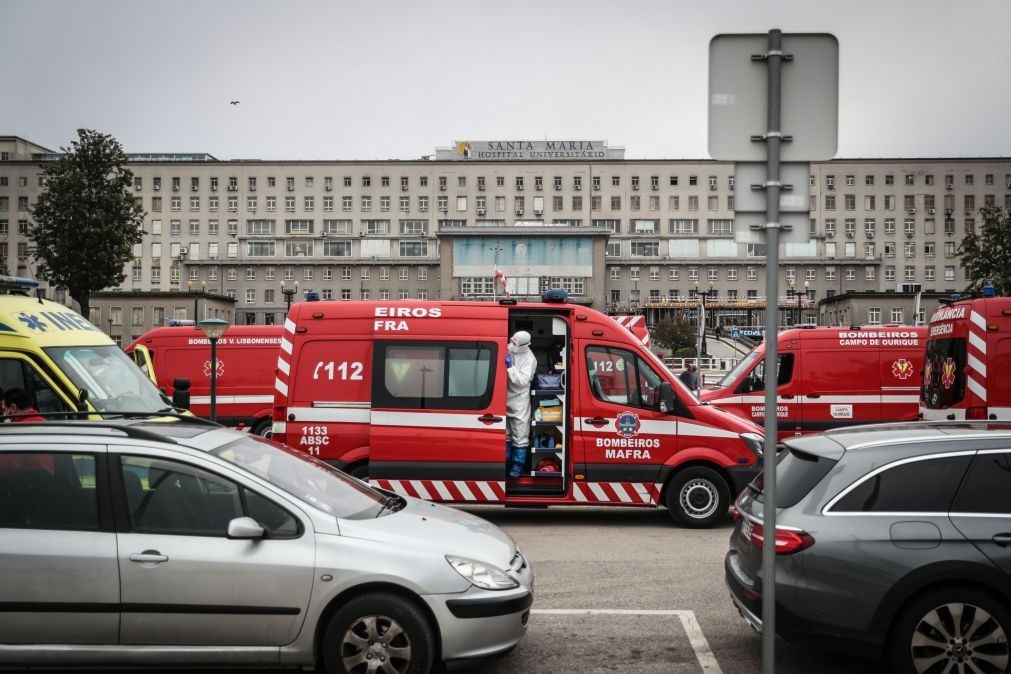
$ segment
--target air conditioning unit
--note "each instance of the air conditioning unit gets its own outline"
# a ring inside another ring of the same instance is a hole
[[[538,216],[542,215],[543,214],[543,210],[541,209],[534,209],[534,214]]]
[[[292,192],[295,190],[295,189],[293,185],[289,185],[288,187],[287,185],[287,191]],[[230,185],[228,189],[230,190],[228,191],[234,191],[236,188]]]
[[[921,288],[921,284],[917,283],[898,283],[896,289],[897,292],[911,294],[915,293],[920,292]]]
[[[136,186],[135,184],[135,190],[138,191],[142,191],[142,185],[137,184]]]
[[[154,185],[152,189],[154,190],[152,191],[160,191],[161,188],[160,185]]]
[[[907,214],[915,214],[916,210],[915,208],[911,208],[907,209]]]
[[[555,184],[554,188],[556,192],[557,191],[561,191],[562,189],[562,185],[560,184]]]
[[[256,187],[254,184],[250,184],[248,187],[248,191],[250,191],[251,192],[256,191]]]
[[[869,239],[874,238],[876,232],[872,231],[868,231],[866,232],[865,233],[865,237]]]
[[[180,190],[180,186],[178,185],[173,185],[172,188],[173,191],[178,191]]]
[[[833,230],[829,231],[826,231],[826,237],[829,238],[834,238],[835,236],[835,231]]]
[[[834,184],[829,184],[825,186],[828,191],[834,191],[835,187],[834,188]]]
[[[444,213],[448,211],[448,207],[446,206],[440,206],[439,209],[440,212],[444,212]]]
[[[935,214],[935,209],[931,208],[932,209],[927,209],[927,214],[931,215]]]
[[[401,186],[401,190],[404,191],[408,191],[409,187],[408,185],[404,185],[402,184]]]
[[[914,237],[914,232],[906,232],[905,234],[906,238],[910,238],[910,239]]]
[[[516,209],[515,211],[515,215],[519,216],[523,215],[524,211],[523,209]]]
[[[236,185],[229,185],[227,188],[228,191],[233,192],[237,191],[237,189],[238,189]],[[289,188],[289,191],[293,191],[294,188]]]
[[[521,183],[520,183],[516,185],[516,190],[519,191],[523,191],[524,189],[524,185]]]
[[[953,184],[949,183],[946,185],[946,189],[949,190],[953,190]]]
[[[846,233],[846,237],[849,238],[853,238],[854,236],[854,232],[848,231]]]
[[[717,190],[717,186],[715,185],[710,185],[710,189],[711,191],[715,191]]]
[[[218,256],[214,255],[212,255],[208,257],[210,258],[208,259],[213,260],[217,260],[218,258]]]
[[[486,187],[485,184],[478,184],[478,187],[477,187],[479,191],[485,191]]]
[[[594,191],[599,191],[601,188],[599,184],[597,184],[593,186]]]
[[[575,184],[574,186],[574,190],[577,191],[581,191],[581,184]]]
[[[945,215],[951,215],[953,211],[953,209],[945,209],[944,211]]]
[[[541,184],[535,184],[535,190],[538,191],[543,191],[543,185]]]
[[[638,191],[639,189],[639,185],[637,184],[633,184],[632,186],[632,190],[634,191]]]
[[[657,191],[659,190],[659,186],[655,184],[654,184],[650,186],[653,191]],[[712,187],[712,189],[717,189],[714,187]]]
[[[442,191],[446,191],[447,189],[447,185],[445,184],[440,184],[439,188],[441,192]]]
[[[478,215],[485,215],[486,213],[486,209],[484,208],[478,208],[477,211]]]

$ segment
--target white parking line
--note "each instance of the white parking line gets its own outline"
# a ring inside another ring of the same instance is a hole
[[[610,615],[633,616],[677,616],[681,623],[703,672],[714,674],[722,674],[722,671],[705,637],[693,611],[687,610],[656,610],[592,609],[532,609],[532,613],[544,615]]]

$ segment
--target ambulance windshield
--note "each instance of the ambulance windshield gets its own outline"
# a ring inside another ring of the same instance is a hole
[[[719,388],[722,388],[731,385],[739,379],[742,374],[750,369],[754,363],[765,354],[756,350],[750,353],[743,359],[715,385]]]
[[[156,413],[164,411],[167,405],[156,387],[118,346],[96,346],[51,347],[44,349],[66,376],[79,388],[87,390],[89,402],[100,412],[131,412]]]

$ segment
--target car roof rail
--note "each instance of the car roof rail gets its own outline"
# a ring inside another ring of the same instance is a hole
[[[146,412],[138,411],[115,411],[111,410],[95,411],[88,410],[86,411],[73,411],[36,413],[19,413],[8,415],[0,415],[0,422],[11,421],[18,421],[26,416],[41,416],[47,419],[56,418],[71,420],[90,421],[97,423],[102,420],[91,420],[89,416],[100,416],[105,420],[117,418],[139,420],[153,420],[165,418],[175,419],[199,425],[217,428],[223,427],[219,424],[206,419],[177,411]]]
[[[96,428],[102,428],[119,431],[129,438],[141,440],[178,444],[174,438],[158,434],[148,430],[131,425],[118,424],[99,421],[65,421],[21,422],[14,424],[0,424],[0,435],[7,431],[13,433],[31,429],[73,429],[78,431]]]

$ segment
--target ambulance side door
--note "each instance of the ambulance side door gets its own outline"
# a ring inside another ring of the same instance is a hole
[[[829,429],[881,421],[881,376],[879,371],[877,347],[858,346],[841,349],[837,346],[826,346],[805,351],[804,365],[805,397],[803,427],[806,432],[821,432]]]
[[[780,439],[790,437],[799,433],[803,417],[802,412],[801,382],[800,371],[797,366],[800,350],[792,345],[782,345],[778,355],[777,384],[777,408],[776,412],[778,435]],[[747,376],[741,379],[734,391],[736,395],[742,396],[746,413],[742,415],[760,425],[764,425],[765,411],[765,397],[766,359],[764,355]],[[714,401],[717,406],[722,406],[718,401]]]
[[[886,422],[897,421],[914,421],[918,419],[919,411],[920,372],[922,367],[923,344],[917,346],[901,347],[882,347],[879,353],[879,373],[881,385],[880,417],[874,421]]]
[[[435,501],[500,500],[504,497],[506,421],[505,326],[500,339],[467,337],[375,340],[372,388],[370,481],[399,492]]]
[[[42,414],[64,412],[76,409],[74,402],[49,373],[40,370],[32,360],[21,353],[0,351],[0,389],[5,391],[16,388],[25,389],[35,409]]]
[[[366,458],[370,439],[370,393],[373,374],[371,358],[372,342],[366,339],[347,339],[328,337],[303,342],[296,351],[298,358],[291,366],[288,395],[287,445],[327,461],[346,462],[350,452],[357,450],[361,457],[351,457],[350,462]]]
[[[587,375],[579,378],[578,389],[579,407],[573,411],[576,453],[574,457],[576,474],[584,474],[587,482],[613,482],[654,483],[663,460],[672,453],[677,440],[677,422],[674,416],[660,410],[658,388],[662,378],[650,364],[626,345],[595,341],[581,340],[578,347],[578,365]]]

